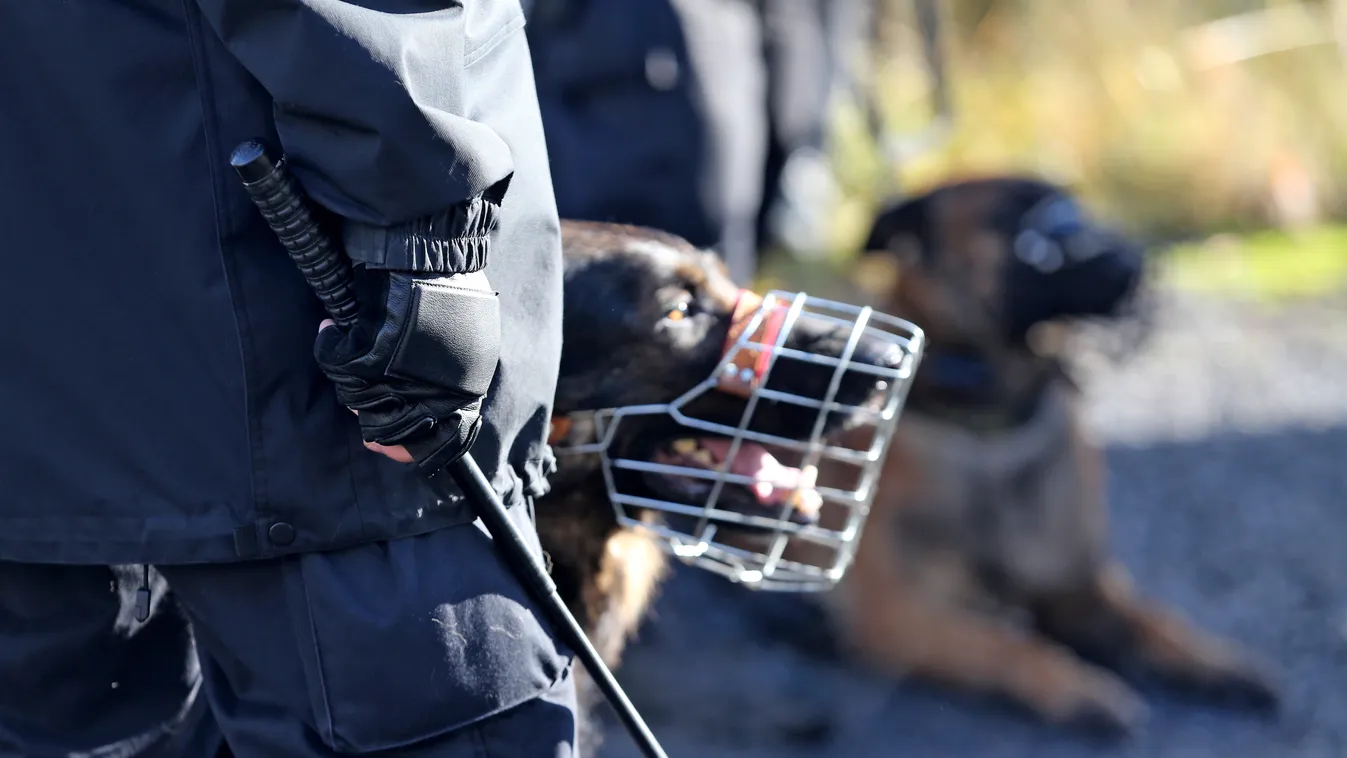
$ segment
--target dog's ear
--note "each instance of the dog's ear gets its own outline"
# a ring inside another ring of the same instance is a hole
[[[919,263],[931,242],[929,213],[931,202],[931,195],[919,195],[885,207],[878,213],[864,244],[862,257],[871,257],[878,255],[895,258],[900,266],[914,266]]]
[[[858,257],[852,272],[852,278],[856,286],[871,295],[881,295],[892,291],[902,270],[911,269],[919,265],[929,243],[929,196],[922,195],[907,199],[885,208],[878,213]]]

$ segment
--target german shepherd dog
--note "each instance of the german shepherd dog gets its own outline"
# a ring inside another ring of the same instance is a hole
[[[1104,454],[1082,429],[1077,390],[1068,376],[1062,351],[1033,339],[1046,324],[1121,323],[1145,280],[1143,248],[1090,219],[1064,189],[1032,178],[992,177],[952,182],[884,209],[874,222],[859,266],[881,310],[920,324],[927,338],[925,355],[911,387],[850,573],[826,599],[840,640],[866,667],[1017,701],[1051,723],[1091,727],[1116,736],[1130,733],[1145,715],[1145,705],[1118,674],[1142,674],[1181,688],[1266,710],[1275,710],[1280,698],[1272,667],[1233,642],[1197,630],[1177,612],[1147,599],[1131,587],[1126,570],[1107,551]]]
[[[550,442],[560,453],[550,492],[536,503],[537,528],[558,590],[609,667],[617,668],[626,644],[641,622],[667,569],[668,554],[648,529],[623,525],[616,518],[598,454],[566,455],[564,449],[593,442],[597,433],[582,415],[588,410],[670,403],[724,367],[725,346],[742,324],[744,305],[759,298],[733,284],[719,258],[672,235],[632,226],[563,221],[565,263],[563,348]],[[641,461],[668,462],[710,470],[725,464],[730,440],[683,426],[665,414],[628,418],[609,441],[607,455]],[[754,442],[743,441],[727,469],[756,480],[756,485],[724,484],[718,507],[741,513],[777,513],[786,494],[810,491],[801,471]],[[622,491],[661,501],[695,502],[704,499],[713,481],[654,472],[616,471]],[[804,397],[824,398],[835,369],[785,357],[782,351],[764,387]],[[809,440],[818,417],[817,410],[763,400],[752,415],[750,430],[793,440]],[[815,355],[840,356],[852,330],[799,320],[784,337],[783,347]],[[686,409],[689,414],[735,428],[746,410],[744,393],[711,390]],[[836,403],[863,406],[885,387],[874,375],[848,372],[836,391]],[[904,355],[891,343],[863,336],[854,343],[853,363],[896,367]],[[818,516],[817,498],[799,498],[789,520],[806,523]],[[591,710],[597,693],[583,671],[578,678],[582,712]],[[827,431],[844,430],[852,419],[837,412],[828,415]],[[591,729],[582,728],[580,755],[590,754],[597,742]],[[638,509],[645,521],[667,522],[679,516]],[[734,534],[740,542],[754,542],[753,527],[743,527]]]

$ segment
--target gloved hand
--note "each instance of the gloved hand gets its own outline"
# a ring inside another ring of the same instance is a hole
[[[357,413],[364,441],[388,447],[402,445],[428,474],[466,454],[480,430],[482,405],[499,361],[501,336],[498,294],[490,288],[484,272],[454,275],[423,274],[355,266],[356,297],[361,309],[357,324],[348,332],[334,326],[320,330],[315,346],[315,359],[336,387],[338,400]]]

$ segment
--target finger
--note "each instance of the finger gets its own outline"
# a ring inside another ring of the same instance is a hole
[[[409,453],[401,446],[388,447],[372,442],[363,442],[366,448],[379,453],[384,454],[400,462],[412,462],[413,460]],[[357,410],[352,408],[347,408],[355,415],[359,415]]]
[[[413,463],[414,459],[408,451],[402,446],[384,446],[378,443],[370,442],[365,442],[363,446],[372,451],[384,455],[395,461],[402,463]]]
[[[325,319],[320,323],[319,328],[320,333],[325,329],[329,327],[335,326],[335,320],[328,318],[330,319]]]
[[[398,462],[405,463],[411,463],[415,460],[408,451],[402,446],[384,446],[378,443],[372,442],[363,442],[364,446],[370,450],[384,455]],[[347,408],[354,414],[358,416],[358,410]]]

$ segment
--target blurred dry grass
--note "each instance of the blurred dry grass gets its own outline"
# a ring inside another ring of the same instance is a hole
[[[898,165],[886,161],[855,102],[838,102],[834,153],[847,199],[836,223],[837,250],[854,251],[875,204],[895,183],[910,192],[956,175],[1028,170],[1071,185],[1095,211],[1150,239],[1193,242],[1187,258],[1200,264],[1187,278],[1195,282],[1225,281],[1234,269],[1294,293],[1313,289],[1305,280],[1340,279],[1347,256],[1347,235],[1320,228],[1347,219],[1347,17],[1334,14],[1347,0],[943,0],[943,36],[955,119],[945,142]],[[910,0],[888,0],[877,25],[882,44],[867,63],[885,125],[901,131],[918,129],[929,119],[929,87]],[[1258,265],[1228,265],[1245,247],[1261,251]],[[1217,235],[1219,264],[1201,254],[1210,236]],[[1246,245],[1246,232],[1262,231],[1262,236]],[[1304,274],[1286,273],[1300,264]]]

